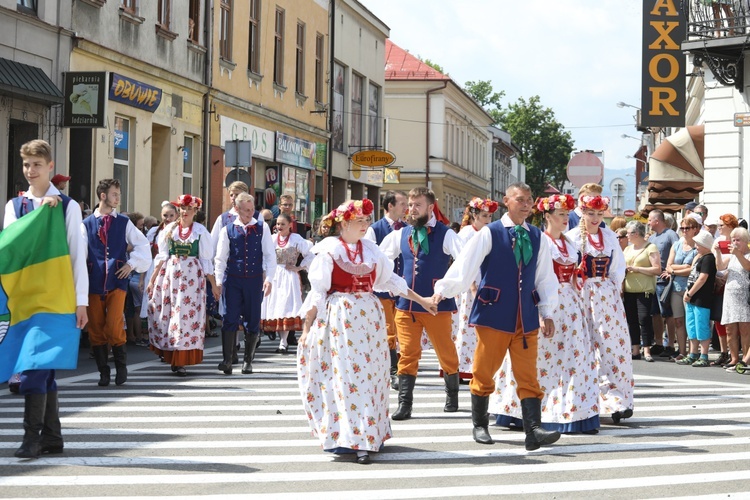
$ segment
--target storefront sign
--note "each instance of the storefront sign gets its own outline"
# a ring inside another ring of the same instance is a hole
[[[315,167],[315,163],[317,144],[312,142],[288,135],[277,131],[276,136],[276,161],[284,163],[288,165],[304,168],[311,170]]]
[[[316,150],[315,162],[315,166],[316,170],[325,172],[327,165],[327,143],[317,143]]]
[[[642,120],[641,125],[645,127],[685,127],[686,90],[685,83],[686,66],[685,57],[680,48],[680,43],[686,39],[686,19],[678,7],[682,3],[675,0],[645,0],[643,10],[642,87]]]
[[[139,81],[112,72],[109,93],[109,99],[118,102],[140,109],[153,112],[158,108],[162,97],[162,90]]]
[[[236,139],[243,140],[248,140],[252,142],[252,147],[253,157],[271,161],[274,161],[274,132],[224,116],[220,116],[220,145]]]
[[[65,76],[64,84],[63,127],[98,128],[106,127],[106,100],[107,76],[106,72],[67,72]]]
[[[394,154],[390,152],[382,150],[362,150],[354,153],[351,157],[352,163],[365,167],[384,167],[389,166],[395,162],[396,158]]]

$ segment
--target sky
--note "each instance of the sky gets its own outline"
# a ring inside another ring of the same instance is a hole
[[[603,150],[605,168],[634,170],[636,161],[625,157],[635,153],[641,143],[634,138],[621,138],[623,134],[638,138],[640,134],[635,128],[635,109],[615,106],[621,101],[640,108],[642,2],[637,0],[463,0],[359,0],[389,27],[391,41],[413,54],[441,65],[453,80],[462,86],[468,81],[491,80],[495,91],[504,91],[503,105],[539,95],[542,105],[553,110],[556,118],[573,136],[575,150]],[[634,177],[625,176],[628,187],[634,184]]]

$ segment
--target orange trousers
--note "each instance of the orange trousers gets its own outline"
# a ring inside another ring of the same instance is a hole
[[[394,317],[396,309],[395,306],[395,300],[379,298],[384,311],[387,330],[387,335],[389,350],[397,349],[397,330]]]
[[[426,331],[438,358],[441,367],[444,373],[451,375],[458,372],[459,361],[455,345],[452,340],[451,312],[439,312],[435,317],[428,313],[414,313],[396,310],[395,315],[395,320],[400,348],[400,356],[398,364],[398,375],[417,375],[419,362],[422,351],[421,345],[422,331]]]
[[[126,343],[126,333],[124,327],[124,309],[126,297],[126,291],[118,289],[109,292],[104,296],[96,294],[89,294],[88,319],[88,329],[90,344],[94,346],[108,345],[119,346]]]
[[[519,321],[515,334],[476,325],[477,345],[475,352],[472,371],[473,377],[470,383],[470,393],[479,396],[488,396],[495,391],[495,377],[508,351],[510,355],[513,374],[516,382],[516,391],[519,399],[534,398],[543,399],[544,393],[540,387],[537,374],[537,360],[538,330],[524,334]],[[524,348],[524,336],[526,341],[526,348]]]

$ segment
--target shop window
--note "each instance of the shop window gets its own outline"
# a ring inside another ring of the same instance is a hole
[[[316,36],[315,67],[315,101],[319,103],[324,102],[324,97],[323,95],[325,86],[324,85],[324,36],[319,33]]]
[[[275,15],[275,28],[274,51],[274,83],[283,87],[284,83],[283,78],[284,52],[284,46],[285,14],[284,10],[277,8]]]
[[[130,130],[130,119],[118,116],[115,116],[115,128],[113,137],[114,145],[114,161],[113,178],[120,181],[121,189],[121,198],[120,211],[125,212],[129,211],[129,184],[130,148],[131,143]]]
[[[295,89],[297,94],[301,95],[305,95],[305,23],[298,22],[297,26],[296,47],[296,76]]]
[[[250,0],[249,33],[248,62],[248,70],[253,73],[260,74],[260,69],[259,65],[260,61],[260,0]]]
[[[362,124],[363,120],[362,109],[362,103],[363,77],[354,74],[352,75],[351,98],[351,126],[350,147],[362,147],[363,143]]]
[[[185,136],[184,141],[184,145],[182,151],[183,156],[182,189],[182,193],[189,194],[193,194],[193,165],[194,153],[193,148],[194,142],[194,138],[190,136]]]
[[[368,147],[377,148],[380,142],[379,129],[380,120],[378,115],[379,109],[380,88],[372,83],[369,83],[369,100],[368,104],[369,108],[369,140]]]
[[[200,23],[201,9],[200,0],[190,0],[189,5],[188,35],[188,39],[194,43],[200,45]]]
[[[221,5],[219,43],[219,47],[220,57],[225,60],[231,61],[232,24],[232,0],[221,0]]]

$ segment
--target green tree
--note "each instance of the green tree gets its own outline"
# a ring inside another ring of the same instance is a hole
[[[561,190],[567,176],[566,167],[574,146],[571,134],[557,121],[553,109],[542,107],[539,96],[533,96],[527,101],[520,97],[517,102],[509,105],[499,125],[510,134],[513,142],[520,150],[518,159],[526,165],[526,182],[531,188],[535,196],[541,196],[548,183]]]
[[[437,63],[432,61],[429,59],[424,59],[423,62],[437,71],[441,73],[445,74],[443,67]]]
[[[496,125],[502,122],[504,113],[500,100],[505,96],[505,91],[495,92],[494,91],[491,81],[477,80],[479,81],[466,81],[464,89],[493,119],[493,124]]]

